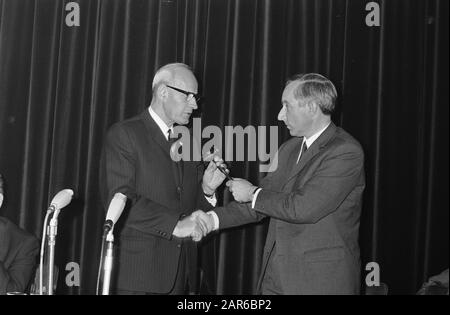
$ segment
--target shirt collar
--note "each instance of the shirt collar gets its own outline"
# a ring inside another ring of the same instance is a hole
[[[156,123],[160,129],[167,141],[168,139],[168,130],[170,129],[172,133],[173,131],[173,126],[170,127],[166,125],[166,124],[160,117],[152,108],[151,106],[148,106],[150,115]]]
[[[302,141],[306,141],[307,148],[311,147],[311,146],[314,142],[328,127],[331,123],[330,121],[323,129],[322,129],[310,137],[308,138],[304,137],[304,140]]]

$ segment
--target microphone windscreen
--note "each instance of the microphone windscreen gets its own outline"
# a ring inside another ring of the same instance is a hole
[[[124,194],[120,193],[116,193],[112,199],[108,208],[107,214],[106,217],[106,221],[111,220],[115,225],[122,213],[126,204],[126,200],[127,198]]]
[[[55,211],[58,211],[66,206],[71,202],[74,191],[70,189],[65,189],[61,191],[52,199],[50,207],[54,206]]]

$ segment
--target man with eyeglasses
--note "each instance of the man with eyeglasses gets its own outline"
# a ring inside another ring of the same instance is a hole
[[[116,272],[113,291],[117,294],[180,294],[195,293],[197,285],[197,255],[196,244],[191,240],[198,241],[207,233],[207,227],[196,217],[206,214],[195,209],[210,210],[216,205],[215,189],[222,184],[225,177],[216,166],[224,162],[218,157],[213,157],[205,171],[202,163],[186,161],[174,162],[169,153],[174,140],[170,136],[175,125],[187,125],[192,114],[198,107],[198,83],[192,71],[186,64],[173,63],[161,67],[155,74],[152,85],[153,97],[150,105],[142,114],[115,124],[109,129],[102,156],[100,175],[105,210],[115,193],[119,192],[127,196],[129,202],[120,222],[123,226],[120,236],[115,268]]]

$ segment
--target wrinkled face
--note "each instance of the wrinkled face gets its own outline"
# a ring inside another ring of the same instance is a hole
[[[171,123],[175,123],[181,125],[187,124],[193,111],[198,108],[195,98],[191,95],[187,95],[166,86],[167,96],[163,106],[166,117],[170,120]],[[169,85],[182,90],[196,94],[198,93],[198,84],[196,78],[190,71],[183,69],[176,76],[174,81]]]
[[[291,135],[299,137],[305,136],[312,127],[313,119],[312,114],[310,108],[305,101],[294,99],[294,89],[298,86],[298,82],[293,81],[287,85],[283,92],[282,97],[282,107],[278,115],[278,120],[283,121],[286,125]]]

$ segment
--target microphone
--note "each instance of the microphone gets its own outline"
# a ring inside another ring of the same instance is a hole
[[[103,237],[100,262],[97,280],[97,287],[96,291],[98,296],[99,290],[100,280],[102,268],[103,268],[103,282],[102,295],[109,295],[112,267],[113,269],[113,244],[114,240],[113,231],[114,226],[117,222],[123,211],[126,204],[127,197],[121,193],[116,193],[112,199],[108,208],[103,230]],[[105,238],[106,240],[106,254],[105,251]]]
[[[54,273],[54,267],[55,249],[58,221],[57,219],[61,209],[67,206],[71,202],[73,195],[73,190],[69,189],[65,189],[56,194],[56,195],[52,200],[47,212],[45,223],[49,215],[53,212],[53,215],[50,221],[48,228],[48,246],[49,250],[48,255],[48,295],[53,295],[54,288],[53,285],[54,281],[53,277]],[[40,293],[42,296],[43,288],[43,257],[41,255],[40,276]],[[43,244],[46,242],[44,237],[43,239]],[[44,236],[45,238],[45,228],[44,230]]]
[[[49,209],[47,209],[51,212],[54,212],[53,219],[57,218],[61,209],[65,207],[71,202],[74,191],[70,189],[65,189],[61,191],[52,199]]]
[[[126,200],[127,198],[124,194],[120,193],[116,193],[112,199],[109,206],[106,217],[104,227],[104,232],[107,233],[113,229],[113,227],[117,222],[123,211],[126,204]]]

